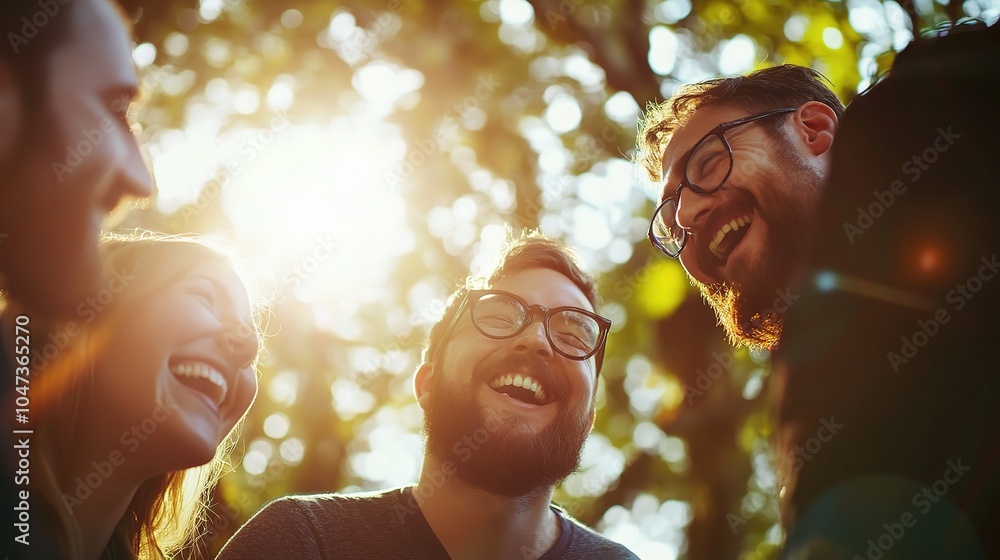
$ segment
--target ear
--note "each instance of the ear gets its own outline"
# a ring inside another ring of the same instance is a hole
[[[413,382],[413,391],[418,404],[422,409],[426,410],[427,404],[427,400],[430,394],[429,387],[429,383],[434,373],[433,364],[425,362],[419,365],[414,375]]]
[[[0,122],[4,123],[4,127],[0,127],[0,162],[4,161],[10,156],[20,132],[22,118],[21,111],[21,97],[19,84],[8,61],[0,60]]]
[[[832,145],[838,124],[836,113],[826,104],[816,101],[811,101],[800,106],[793,116],[793,123],[798,137],[812,155],[819,156],[827,152]]]

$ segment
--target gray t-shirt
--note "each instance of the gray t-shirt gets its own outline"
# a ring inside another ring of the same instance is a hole
[[[269,504],[244,525],[224,547],[217,560],[288,558],[322,560],[378,559],[383,560],[448,560],[449,556],[422,514],[412,495],[412,486],[378,492],[347,495],[329,494],[284,497]],[[538,560],[639,560],[636,556],[621,545],[607,539],[574,520],[561,509],[553,507],[561,523],[561,534],[557,543]],[[525,549],[525,558],[533,556]]]

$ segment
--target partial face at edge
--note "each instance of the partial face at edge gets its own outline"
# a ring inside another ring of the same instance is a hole
[[[123,119],[139,82],[131,56],[131,41],[124,26],[111,4],[102,0],[78,0],[62,8],[68,12],[61,17],[71,17],[71,37],[58,46],[48,60],[47,103],[33,123],[21,116],[18,139],[0,143],[14,146],[13,154],[21,154],[13,161],[11,153],[0,154],[5,176],[0,179],[0,220],[7,236],[0,241],[0,266],[13,297],[34,310],[53,316],[70,314],[76,306],[99,289],[100,263],[96,248],[103,218],[125,196],[148,197],[152,188],[152,180],[140,156],[136,140]],[[20,107],[4,105],[5,110],[20,111]]]

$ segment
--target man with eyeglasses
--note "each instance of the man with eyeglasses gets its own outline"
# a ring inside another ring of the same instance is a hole
[[[671,258],[677,258],[713,309],[732,340],[751,347],[776,347],[781,329],[781,309],[775,309],[774,301],[789,292],[795,267],[802,261],[829,165],[829,153],[844,106],[813,69],[787,65],[761,70],[744,77],[711,80],[683,88],[680,93],[646,114],[640,135],[638,160],[651,180],[663,185],[661,200],[650,223],[649,238],[655,247]]]
[[[577,468],[582,447],[594,423],[597,379],[611,322],[595,312],[596,290],[592,279],[580,270],[570,249],[544,236],[530,236],[509,244],[494,269],[483,276],[472,275],[452,296],[441,321],[434,326],[414,381],[414,393],[425,415],[426,455],[417,485],[375,493],[284,498],[267,506],[245,525],[224,548],[219,558],[346,558],[488,560],[492,559],[597,560],[636,559],[627,549],[590,530],[550,503],[554,486]]]
[[[1000,272],[1000,238],[997,227],[996,131],[1000,126],[1000,27],[979,24],[946,29],[941,37],[922,37],[898,55],[889,76],[855,99],[845,112],[808,69],[786,66],[690,86],[648,115],[640,140],[640,159],[653,179],[664,181],[664,193],[648,232],[654,246],[680,261],[716,311],[734,342],[776,350],[770,379],[782,524],[787,531],[782,558],[969,559],[1000,558],[1000,378],[996,374],[996,312],[1000,305],[1000,284],[989,284]]]

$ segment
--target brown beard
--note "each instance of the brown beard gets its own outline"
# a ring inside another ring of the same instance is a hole
[[[715,311],[720,325],[724,328],[733,344],[746,346],[753,349],[775,349],[779,343],[783,324],[783,315],[769,308],[754,312],[759,306],[751,305],[738,287],[727,283],[702,284],[695,281],[699,288],[704,299]]]
[[[511,354],[495,362],[481,363],[468,383],[449,383],[439,376],[433,377],[429,405],[425,408],[424,429],[427,440],[427,451],[454,467],[456,476],[471,486],[499,495],[514,497],[524,496],[540,490],[546,490],[560,482],[577,469],[582,449],[590,429],[590,418],[593,408],[570,402],[568,390],[557,382],[542,359],[532,356]],[[517,366],[530,364],[540,378],[549,381],[548,388],[558,395],[561,409],[556,420],[537,434],[526,436],[519,421],[499,417],[495,411],[482,409],[475,398],[478,385],[491,377],[492,372],[514,370]]]

